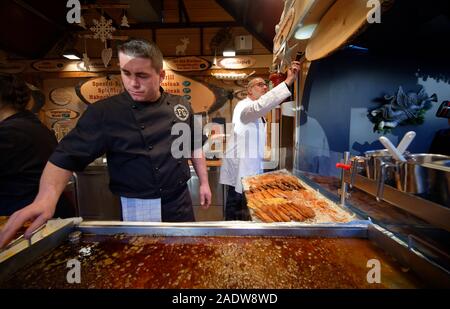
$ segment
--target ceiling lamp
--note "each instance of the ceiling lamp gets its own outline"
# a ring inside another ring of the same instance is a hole
[[[229,50],[224,50],[223,52],[223,56],[226,57],[234,57],[236,54],[235,50],[227,49]]]
[[[67,50],[63,53],[63,57],[64,57],[71,60],[80,60],[81,58],[81,56],[78,51],[74,49],[69,49],[71,50]]]
[[[295,38],[299,40],[305,40],[311,38],[317,26],[317,24],[313,24],[305,25],[300,24],[297,29],[294,35]]]

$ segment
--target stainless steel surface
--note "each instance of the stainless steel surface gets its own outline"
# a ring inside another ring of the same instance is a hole
[[[367,238],[397,259],[403,265],[412,269],[419,276],[426,280],[427,284],[442,287],[449,287],[450,275],[448,271],[424,257],[420,252],[408,248],[407,244],[396,238],[393,234],[378,226],[367,222],[357,223],[345,226],[333,225],[318,225],[312,226],[299,223],[295,224],[264,224],[236,222],[186,223],[151,223],[104,221],[93,221],[89,222],[83,222],[76,226],[67,225],[1,264],[0,280],[7,280],[13,273],[59,245],[68,237],[69,233],[76,231],[89,234],[108,235],[120,233],[155,236],[280,236],[303,237],[348,237]]]
[[[149,223],[127,224],[122,224],[125,222],[109,222],[100,221],[96,222],[83,222],[77,228],[84,233],[88,233],[102,235],[111,235],[121,233],[140,235],[165,236],[285,236],[308,237],[347,237],[366,238],[366,236],[368,222],[362,221],[356,223],[340,224],[314,224],[316,225],[297,223],[261,223],[229,222],[219,222],[210,224],[202,223],[179,223],[155,224]]]
[[[96,165],[94,166],[89,166],[82,172],[77,172],[76,175],[77,203],[79,216],[89,220],[121,220],[121,207],[120,198],[112,193],[109,188],[109,175],[106,165]]]
[[[26,248],[18,252],[11,257],[0,263],[0,281],[5,280],[17,271],[23,267],[31,263],[39,258],[44,254],[55,248],[63,242],[67,238],[68,234],[72,231],[74,227],[74,223],[67,223],[66,225],[40,240],[32,244]]]
[[[439,168],[433,168],[432,163],[436,161],[450,160],[450,157],[442,155],[432,154],[413,154],[408,156],[407,162],[402,163],[398,163],[399,181],[397,185],[397,188],[402,191],[419,195],[426,199],[430,200],[445,206],[450,206],[450,172]]]
[[[430,262],[434,263],[435,260],[438,265],[442,265],[444,269],[450,270],[450,255],[442,250],[438,248],[434,245],[414,235],[409,234],[408,237],[408,241],[407,245],[410,250],[415,250],[421,252],[425,254],[426,258],[430,260]]]
[[[219,183],[220,167],[208,167],[208,178],[212,196],[211,206],[206,210],[201,208],[200,200],[199,195],[199,181],[198,177],[195,172],[194,168],[191,165],[191,179],[187,182],[193,204],[196,221],[216,221],[223,220],[224,206],[224,192],[223,185]]]
[[[386,179],[387,172],[389,168],[392,168],[394,172],[393,172],[395,176],[396,181],[398,177],[396,171],[397,165],[389,162],[381,162],[380,167],[378,170],[379,175],[377,175],[376,179],[377,183],[376,200],[379,201],[383,199],[384,192],[384,188]],[[351,180],[354,184],[354,179],[355,175],[352,174],[351,176],[352,178]]]
[[[358,156],[354,156],[351,160],[351,180],[349,184],[350,189],[354,188],[353,187],[355,174],[356,175],[358,173],[358,169],[361,162],[362,163],[364,164],[364,169],[366,169],[366,164],[368,164],[368,162],[366,162],[370,159],[368,157]]]
[[[380,150],[376,150],[366,151],[364,154],[366,158],[365,167],[366,172],[366,176],[370,179],[375,180],[378,174],[379,174],[379,170],[382,162],[388,162],[392,160],[392,158],[389,154],[389,153],[386,149],[382,149]]]
[[[3,252],[10,248],[14,246],[25,238],[25,234],[21,234],[20,236],[13,240],[4,248],[0,250],[0,252]],[[32,244],[32,240],[33,236],[44,228],[47,225],[43,224],[32,232],[29,239],[26,241],[28,241],[28,245],[31,246]]]
[[[391,186],[385,185],[384,190],[383,200],[416,216],[436,226],[444,229],[450,232],[450,209],[414,195],[402,192]],[[355,175],[355,187],[356,187],[376,197],[376,189],[377,187],[376,182],[361,175]],[[350,182],[350,173],[345,172],[346,182]]]
[[[341,169],[341,179],[340,198],[340,204],[343,208],[345,205],[345,201],[347,193],[347,185],[345,181],[345,178],[344,169]],[[346,151],[344,154],[343,162],[344,164],[348,164],[350,159],[350,152]]]
[[[442,288],[450,288],[450,274],[449,270],[444,268],[430,260],[422,254],[416,250],[411,250],[408,245],[396,237],[390,232],[376,225],[372,224],[368,226],[368,238],[382,249],[390,254],[398,260],[401,264],[409,267],[430,286]]]

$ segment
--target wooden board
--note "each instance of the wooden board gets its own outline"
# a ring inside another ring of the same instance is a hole
[[[367,3],[366,1],[354,0],[338,0],[326,13],[319,23],[315,31],[306,48],[306,58],[310,61],[316,60],[325,57],[340,47],[346,42],[364,26],[367,24],[367,15],[371,8],[366,7]]]

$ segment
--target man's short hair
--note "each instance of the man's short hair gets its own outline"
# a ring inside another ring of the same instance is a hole
[[[247,89],[251,88],[252,87],[258,83],[259,83],[260,79],[261,80],[264,82],[265,82],[263,78],[259,77],[255,77],[253,78],[249,81],[247,85]]]
[[[160,71],[163,67],[163,57],[162,53],[156,44],[153,42],[142,39],[131,39],[118,46],[118,52],[125,54],[132,57],[137,57],[146,58],[152,60],[152,64],[156,71]]]

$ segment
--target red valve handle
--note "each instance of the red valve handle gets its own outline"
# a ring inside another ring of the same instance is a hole
[[[351,164],[337,163],[336,164],[336,168],[341,168],[345,170],[350,170],[351,168]]]

